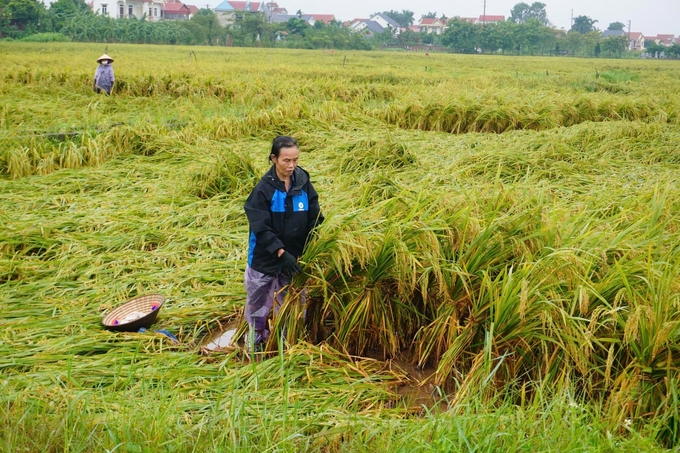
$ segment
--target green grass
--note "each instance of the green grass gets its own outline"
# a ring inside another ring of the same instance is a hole
[[[594,73],[592,60],[435,55],[424,73],[422,55],[406,53],[352,53],[335,55],[303,51],[205,48],[189,63],[184,48],[110,45],[120,86],[113,97],[94,96],[89,86],[97,45],[52,43],[0,43],[0,210],[0,412],[0,439],[5,451],[497,451],[653,451],[675,446],[678,436],[679,239],[677,145],[679,137],[676,62],[626,61]],[[248,226],[241,205],[265,169],[270,140],[280,132],[297,137],[301,148],[301,165],[311,173],[327,219],[303,257],[303,274],[294,281],[289,302],[273,325],[277,333],[286,328],[290,345],[279,345],[275,334],[264,359],[251,364],[241,353],[204,355],[201,342],[226,324],[241,321]],[[130,297],[157,291],[168,297],[157,325],[178,335],[178,345],[157,334],[116,334],[101,329],[102,315]],[[309,301],[306,320],[296,298],[304,286]],[[425,406],[410,404],[410,393],[417,394]]]

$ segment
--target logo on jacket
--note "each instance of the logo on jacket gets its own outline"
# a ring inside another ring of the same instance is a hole
[[[295,212],[301,212],[308,211],[308,197],[306,192],[303,191],[298,195],[293,196],[293,206]]]

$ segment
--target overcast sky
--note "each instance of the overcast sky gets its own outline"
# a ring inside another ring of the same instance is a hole
[[[631,31],[651,35],[664,33],[680,35],[680,0],[544,0],[548,17],[552,24],[559,28],[569,29],[572,10],[574,17],[584,15],[598,21],[595,26],[603,31],[610,23],[618,21],[626,24],[626,32],[629,19],[631,23]],[[442,14],[448,16],[477,17],[483,14],[484,0],[463,1],[425,0],[275,0],[281,7],[285,7],[291,15],[300,9],[303,13],[334,14],[338,20],[344,21],[356,18],[368,18],[372,13],[393,10],[399,11],[406,10],[413,11],[416,22],[423,15],[429,12],[436,12],[439,18]],[[512,8],[520,0],[486,0],[486,15],[509,15]],[[209,5],[215,7],[222,0],[213,0]],[[205,4],[196,4],[200,7]],[[530,0],[524,2],[531,4]]]

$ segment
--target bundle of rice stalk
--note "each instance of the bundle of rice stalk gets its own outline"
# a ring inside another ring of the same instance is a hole
[[[223,194],[240,195],[245,195],[253,189],[259,178],[259,170],[248,156],[236,152],[221,154],[215,162],[204,166],[194,178],[194,185],[192,192],[196,195],[202,198],[210,198],[214,196]]]
[[[115,154],[126,154],[128,153],[146,155],[152,155],[159,151],[156,145],[158,137],[162,136],[162,131],[158,126],[151,124],[140,124],[133,126],[118,126],[111,129],[105,136],[105,141],[111,144],[118,152]]]
[[[82,148],[74,142],[68,142],[64,147],[60,146],[60,160],[59,162],[60,168],[73,168],[71,169],[80,168],[84,163],[84,157]]]
[[[27,147],[20,147],[7,150],[4,153],[4,159],[5,163],[2,167],[9,176],[13,179],[17,179],[29,175],[33,173],[33,167],[30,155],[30,149]]]
[[[344,173],[351,173],[359,171],[369,171],[378,169],[393,168],[402,168],[415,164],[417,160],[416,156],[402,143],[396,142],[389,136],[384,139],[377,141],[371,139],[358,141],[349,145],[342,154],[338,167],[339,172]]]

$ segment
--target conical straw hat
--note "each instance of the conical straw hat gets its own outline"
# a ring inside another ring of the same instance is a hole
[[[101,62],[103,60],[109,60],[111,62],[115,61],[112,58],[106,54],[104,54],[96,60],[98,61],[96,62]]]
[[[138,331],[140,327],[148,328],[155,323],[160,309],[165,301],[165,297],[159,294],[151,294],[134,298],[110,311],[103,319],[102,323],[105,328],[116,331]]]

